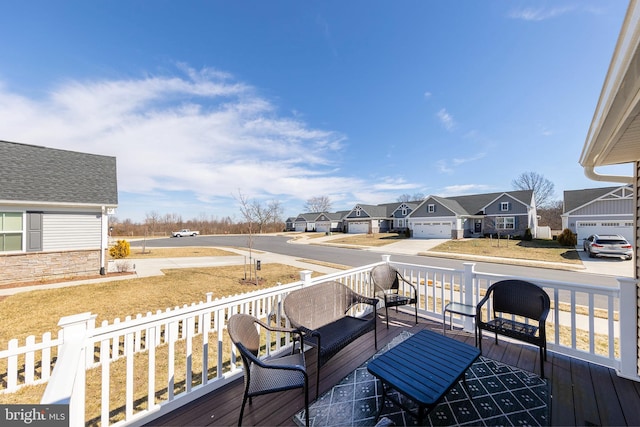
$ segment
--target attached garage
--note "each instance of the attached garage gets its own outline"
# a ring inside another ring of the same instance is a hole
[[[328,232],[332,231],[331,228],[331,222],[317,222],[316,225],[316,231],[319,232]]]
[[[369,233],[369,226],[370,222],[368,221],[355,221],[353,222],[349,222],[348,225],[348,233],[350,234]]]
[[[430,221],[428,222],[418,222],[413,224],[413,238],[444,238],[448,239],[451,238],[452,224],[451,222]]]
[[[633,236],[633,221],[611,220],[609,221],[577,221],[576,224],[577,240],[578,246],[582,246],[583,240],[593,234],[609,235],[614,234],[620,235],[626,238],[630,243],[634,241]]]

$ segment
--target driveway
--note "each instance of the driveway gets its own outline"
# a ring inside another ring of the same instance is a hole
[[[585,268],[585,272],[595,274],[615,276],[630,277],[634,276],[633,272],[634,260],[624,260],[621,258],[590,258],[587,253],[581,248],[576,248],[577,251]]]

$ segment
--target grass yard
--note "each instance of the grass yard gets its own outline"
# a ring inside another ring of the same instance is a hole
[[[240,280],[245,277],[243,265],[205,268],[165,270],[165,276],[160,276],[35,291],[15,294],[0,301],[0,348],[6,348],[9,339],[18,338],[23,342],[28,335],[34,335],[39,338],[44,332],[58,330],[57,324],[61,317],[87,312],[97,314],[97,325],[104,320],[111,322],[116,318],[124,319],[128,315],[144,314],[168,308],[206,300],[206,292],[213,292],[213,298],[222,297],[274,286],[277,282],[288,283],[299,280],[299,268],[280,264],[263,264],[259,276],[266,281],[260,286],[241,284]],[[312,277],[321,275],[314,271]]]
[[[514,240],[481,238],[471,239],[451,240],[435,247],[429,251],[494,257],[553,262],[575,264],[582,264],[579,255],[574,247],[561,247],[556,240],[549,240],[535,239],[531,241]]]
[[[330,244],[345,244],[350,245],[371,246],[378,247],[397,242],[399,240],[407,239],[406,237],[397,233],[374,233],[372,234],[363,234],[345,235],[345,237],[330,240]]]
[[[221,249],[212,247],[192,247],[170,248],[145,248],[144,253],[141,247],[132,247],[130,255],[127,259],[169,258],[174,257],[188,257],[223,256],[236,256],[236,253]]]

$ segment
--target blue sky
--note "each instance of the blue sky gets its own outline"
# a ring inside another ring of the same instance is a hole
[[[335,210],[351,209],[356,203],[375,204],[395,201],[402,193],[449,196],[512,190],[511,181],[523,172],[536,171],[555,184],[556,200],[567,190],[612,185],[588,180],[578,162],[628,4],[624,0],[592,1],[322,1],[23,1],[0,3],[0,59],[0,139],[117,157],[119,194],[118,218],[143,221],[146,213],[178,214],[185,218],[229,216],[239,221],[238,194],[259,202],[281,201],[285,217],[299,214],[310,197],[329,196]],[[631,168],[620,167],[613,172],[631,175]]]

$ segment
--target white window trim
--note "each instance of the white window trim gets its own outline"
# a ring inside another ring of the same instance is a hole
[[[17,231],[18,230],[4,231],[0,230],[0,234],[21,234],[21,248],[18,250],[10,250],[4,251],[0,249],[0,253],[5,254],[16,253],[20,253],[25,252],[26,240],[26,219],[24,211],[6,210],[1,210],[0,214],[9,213],[14,213],[22,215],[21,223],[22,225],[21,230]]]
[[[503,230],[515,230],[515,217],[497,217],[495,223],[496,221],[496,229]]]
[[[428,213],[434,213],[435,211],[435,204],[428,204],[427,209]]]
[[[509,202],[501,202],[500,207],[500,211],[505,212],[505,211],[509,211]]]

